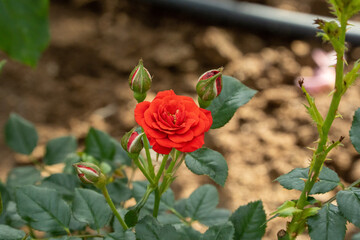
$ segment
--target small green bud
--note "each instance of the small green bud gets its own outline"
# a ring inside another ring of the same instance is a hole
[[[142,139],[143,134],[144,133],[140,134],[135,131],[135,128],[132,129],[132,130],[128,132],[123,136],[121,140],[121,144],[124,150],[128,152],[130,154],[134,154],[138,155],[142,149],[143,148],[143,144]]]
[[[140,58],[138,65],[134,68],[129,77],[129,85],[134,94],[135,99],[139,102],[141,102],[145,99],[146,95],[146,92],[150,89],[152,81],[152,78],[150,74],[147,69],[143,66],[143,62]]]
[[[220,93],[222,89],[222,72],[223,68],[219,68],[221,69],[211,70],[206,72],[199,77],[198,82],[196,88],[197,93],[199,97],[199,103],[202,108],[204,108],[210,105],[211,101],[215,99]]]

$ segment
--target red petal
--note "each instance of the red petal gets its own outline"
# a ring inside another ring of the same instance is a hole
[[[182,143],[191,141],[194,137],[194,135],[192,131],[189,131],[184,134],[178,135],[180,134],[173,135],[169,135],[168,138],[173,142],[178,143]]]
[[[156,143],[156,144],[153,145],[152,149],[156,152],[160,154],[169,154],[172,149],[173,148],[170,148],[164,147]]]
[[[136,107],[134,111],[135,120],[138,124],[142,126],[143,125],[144,117],[144,112],[149,108],[150,102],[146,101],[145,101],[136,105]]]
[[[183,147],[177,148],[176,149],[182,152],[191,152],[195,151],[203,146],[204,142],[204,134],[202,134],[196,137],[191,141],[185,144]]]

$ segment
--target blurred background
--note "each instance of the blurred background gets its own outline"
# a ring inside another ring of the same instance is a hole
[[[151,100],[159,90],[172,89],[178,94],[196,97],[195,87],[198,77],[205,71],[224,66],[224,74],[234,76],[248,86],[259,91],[251,101],[239,109],[232,120],[223,129],[210,131],[205,138],[207,146],[222,153],[229,164],[229,176],[224,188],[217,186],[220,196],[220,206],[233,210],[247,202],[262,199],[267,214],[271,214],[283,201],[297,198],[300,192],[284,190],[274,179],[296,167],[307,167],[312,152],[306,148],[314,146],[317,136],[316,129],[304,108],[305,98],[295,83],[298,76],[311,77],[320,83],[314,89],[319,110],[324,114],[330,100],[331,72],[326,76],[328,81],[324,84],[320,65],[325,62],[325,66],[329,66],[327,53],[331,50],[329,44],[322,44],[320,39],[315,38],[315,33],[300,27],[281,28],[281,26],[246,16],[240,19],[235,16],[224,17],[221,13],[222,9],[208,11],[200,6],[200,11],[149,0],[52,0],[50,6],[50,45],[43,54],[36,68],[31,68],[16,62],[9,60],[0,76],[0,126],[4,125],[10,113],[15,112],[34,123],[39,133],[40,146],[35,149],[34,156],[40,158],[44,152],[44,144],[50,139],[70,134],[75,135],[82,144],[90,125],[103,130],[118,139],[135,125],[133,110],[136,104],[128,85],[128,76],[141,57],[153,77],[153,84],[146,100]],[[345,135],[344,147],[334,150],[330,156],[333,160],[327,162],[327,166],[336,170],[345,183],[351,183],[360,177],[360,157],[351,144],[348,134],[354,112],[359,106],[360,90],[358,81],[344,97],[339,110],[344,118],[335,120],[330,139],[336,140]],[[250,2],[294,12],[310,13],[330,16],[326,0],[256,0]],[[183,165],[178,172],[178,177],[172,186],[177,198],[188,197],[197,186],[207,183],[215,184],[206,176],[196,176]],[[0,179],[4,181],[9,170],[14,166],[27,164],[27,159],[13,153],[0,138]],[[285,227],[286,219],[276,219],[269,222],[265,239],[275,239],[277,231]],[[353,40],[346,55],[349,66],[360,57],[360,46]],[[356,232],[355,226],[349,225],[348,238]],[[332,194],[318,196],[324,201],[330,198]],[[7,58],[4,53],[0,53],[0,59]],[[227,2],[218,0],[218,4]]]

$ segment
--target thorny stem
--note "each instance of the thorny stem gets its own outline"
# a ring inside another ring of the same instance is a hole
[[[302,192],[297,203],[296,208],[303,210],[307,203],[307,198],[311,190],[318,178],[323,165],[327,155],[329,149],[326,146],[328,139],[328,134],[330,129],[333,122],[336,117],[337,111],[341,98],[343,94],[343,81],[344,59],[344,49],[337,51],[336,75],[335,86],[336,91],[333,95],[331,103],[326,117],[322,127],[320,132],[319,130],[320,139],[316,150],[313,156],[312,162],[312,166],[309,171],[309,175]],[[306,219],[302,219],[302,212],[293,215],[292,219],[287,228],[287,233],[288,231],[291,240],[295,240],[297,236],[303,230]],[[339,39],[341,46],[345,46],[345,37],[347,21],[343,13],[340,20],[341,28]]]
[[[107,202],[115,216],[116,217],[123,228],[125,230],[129,229],[128,228],[128,227],[116,209],[115,205],[114,204],[111,199],[107,189],[105,185],[101,190]]]

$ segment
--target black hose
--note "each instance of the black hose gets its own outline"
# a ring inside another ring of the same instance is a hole
[[[303,13],[284,10],[257,4],[245,2],[239,2],[227,0],[139,0],[142,2],[175,10],[181,10],[205,19],[210,22],[225,22],[231,24],[240,25],[249,28],[254,28],[280,34],[286,34],[291,36],[304,37],[313,37],[318,30],[314,24],[313,25],[315,19],[320,18],[328,21],[333,19],[317,15]],[[360,45],[360,24],[356,22],[351,22],[352,25],[347,34],[347,41],[355,45]]]

